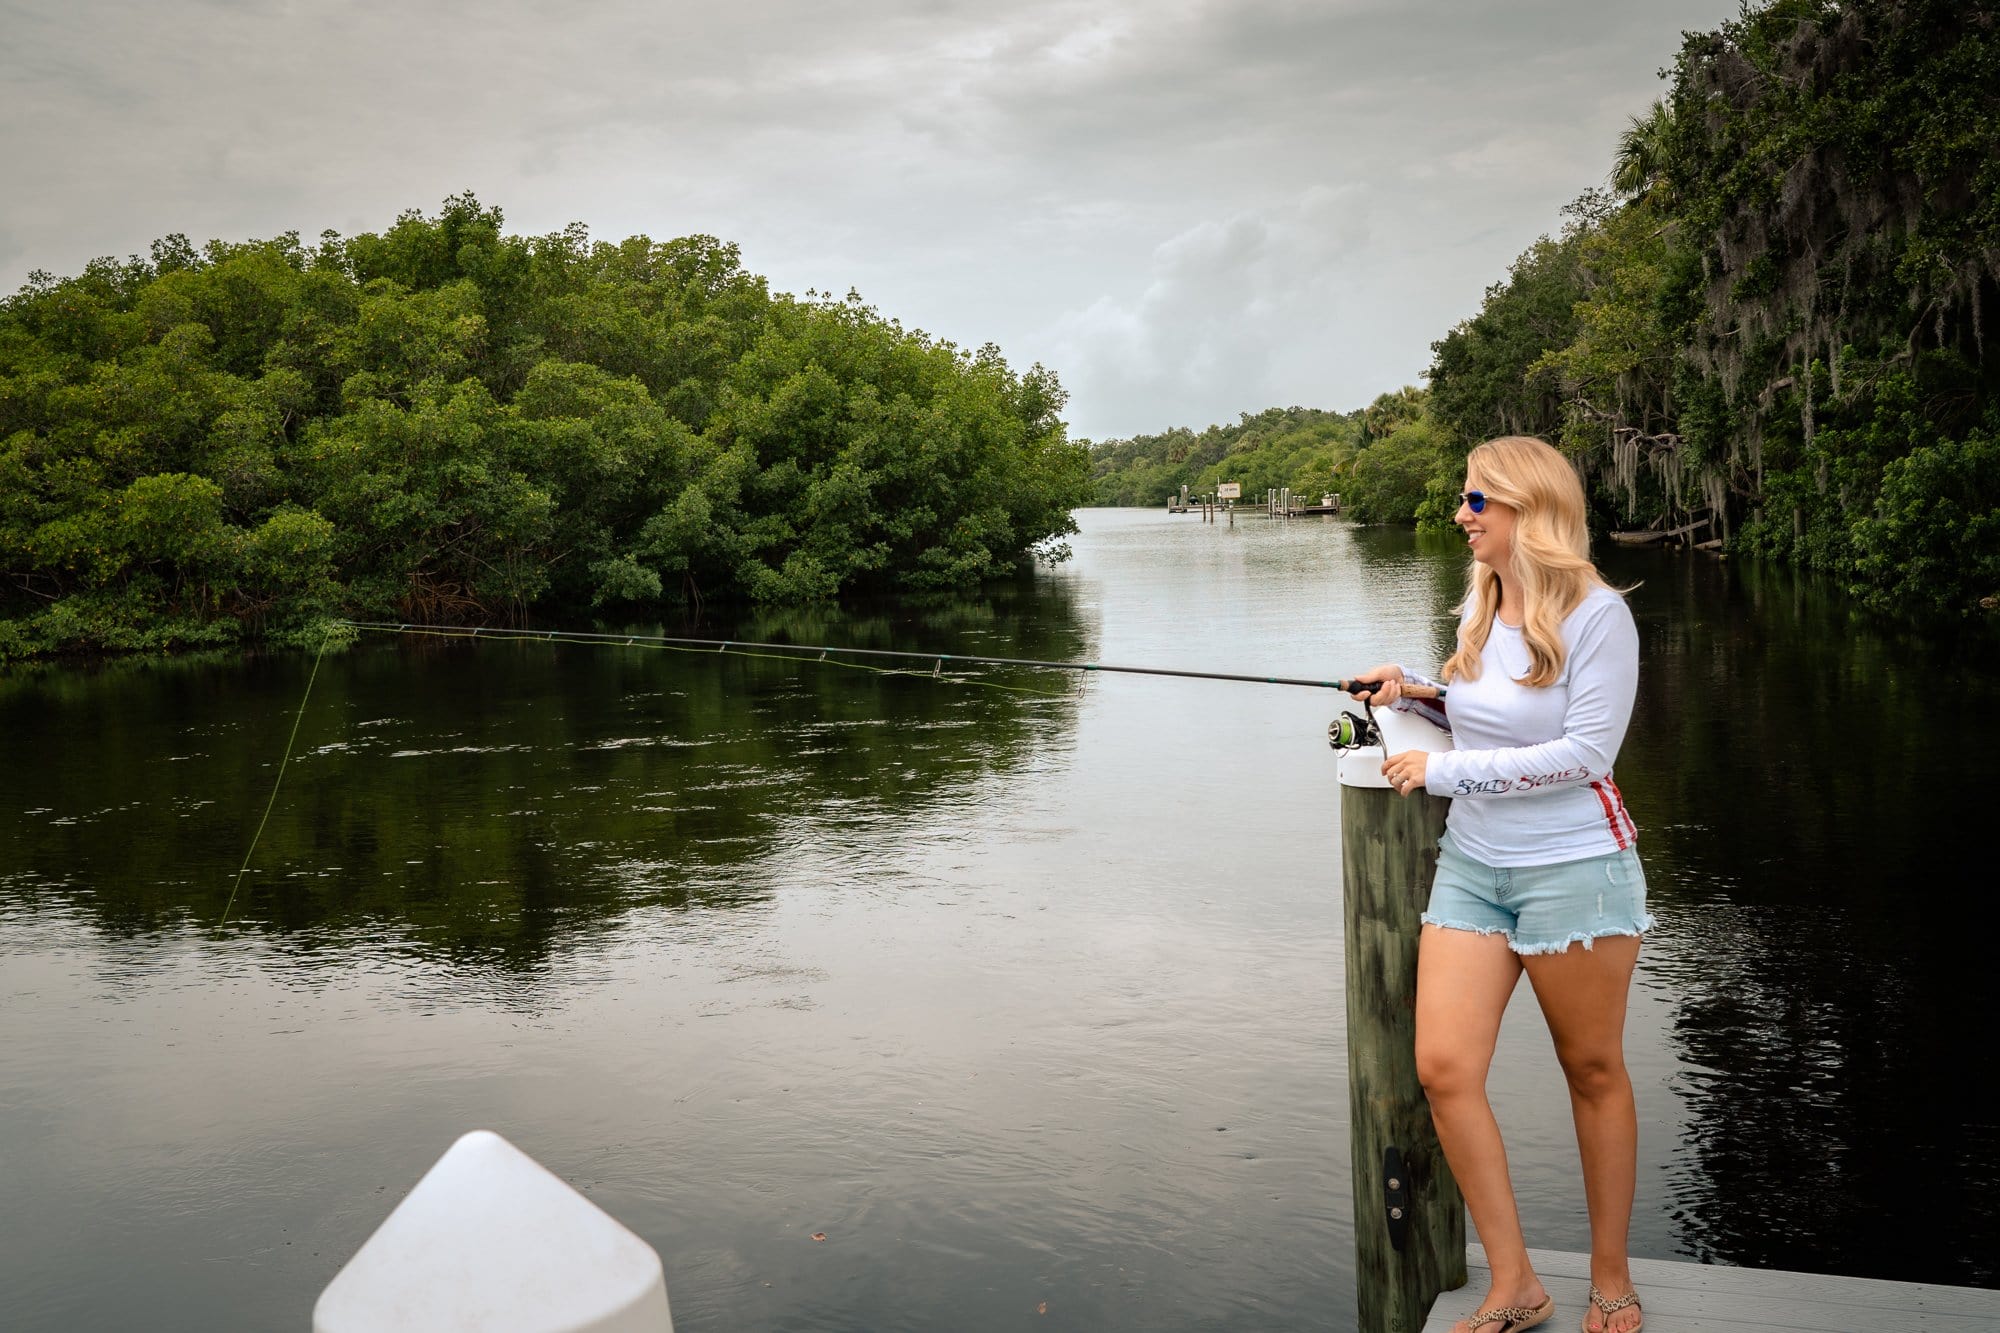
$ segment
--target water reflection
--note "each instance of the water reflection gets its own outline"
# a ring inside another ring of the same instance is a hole
[[[1031,748],[1063,745],[1072,681],[1023,669],[914,674],[781,658],[632,647],[414,637],[372,637],[321,662],[280,797],[264,829],[229,927],[271,934],[281,948],[307,953],[391,943],[416,955],[519,972],[544,967],[560,938],[608,929],[632,910],[739,906],[768,892],[738,870],[812,831],[907,818],[1018,764]],[[215,926],[267,799],[312,663],[284,656],[239,665],[203,659],[22,672],[0,685],[0,731],[38,761],[0,881],[19,907],[64,903],[111,937],[143,937],[178,925]],[[920,642],[946,652],[1066,659],[1082,656],[1089,637],[1061,586],[853,611],[790,611],[721,624],[619,626],[620,632],[876,647]]]
[[[681,1328],[1328,1328],[1353,1306],[1333,766],[1322,737],[1336,701],[1313,692],[1153,679],[996,674],[1055,699],[798,663],[565,645],[372,640],[324,663],[290,775],[229,930],[214,926],[263,803],[308,667],[294,658],[44,668],[0,678],[0,721],[17,757],[0,780],[0,1152],[12,1208],[0,1212],[0,1278],[11,1327],[295,1327],[326,1279],[453,1136],[475,1123],[506,1131],[662,1251]],[[1642,701],[1621,771],[1664,925],[1643,954],[1630,1043],[1645,1122],[1635,1252],[1910,1278],[1992,1282],[2000,1133],[1970,1088],[1996,986],[1980,952],[1983,779],[2000,736],[1991,658],[1901,641],[1786,577],[1681,557],[1614,552],[1647,646]],[[1144,513],[1086,513],[1074,564],[991,601],[800,611],[693,633],[1322,677],[1383,660],[1438,661],[1450,644],[1462,546],[1333,523],[1206,525]],[[1512,1015],[1493,1079],[1532,1238],[1555,1249],[1588,1245],[1563,1087],[1538,1019]]]
[[[1642,847],[1665,927],[1647,966],[1668,983],[1687,1121],[1668,1192],[1682,1248],[1705,1261],[1990,1286],[2000,1279],[2000,1118],[1969,1091],[2000,993],[1983,933],[1991,871],[1978,835],[1991,808],[1981,775],[1992,771],[2000,690],[1981,642],[1940,645],[1856,615],[1836,595],[1774,570],[1670,557],[1625,561],[1623,573],[1646,580],[1633,598],[1645,649],[1638,719],[1619,773],[1635,807],[1653,815]]]

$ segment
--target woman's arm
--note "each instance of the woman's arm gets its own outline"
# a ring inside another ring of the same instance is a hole
[[[1569,657],[1569,695],[1561,737],[1534,745],[1484,750],[1457,750],[1431,755],[1421,777],[1430,793],[1454,798],[1524,795],[1596,781],[1612,768],[1628,726],[1636,693],[1638,646],[1636,627],[1622,599],[1605,599],[1575,626]]]

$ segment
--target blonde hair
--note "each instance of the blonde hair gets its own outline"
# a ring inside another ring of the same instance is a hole
[[[1595,586],[1608,586],[1590,559],[1585,496],[1578,475],[1562,454],[1541,439],[1513,435],[1487,441],[1471,451],[1465,465],[1470,484],[1516,512],[1517,519],[1504,575],[1476,559],[1471,563],[1467,593],[1459,609],[1472,612],[1461,624],[1458,647],[1442,670],[1444,680],[1479,678],[1481,656],[1498,614],[1504,577],[1520,590],[1523,600],[1523,636],[1532,665],[1523,683],[1543,688],[1560,678],[1568,650],[1561,637],[1561,623]]]

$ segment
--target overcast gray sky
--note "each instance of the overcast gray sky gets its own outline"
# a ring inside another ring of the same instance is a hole
[[[1072,432],[1097,439],[1228,419],[1275,404],[1349,409],[1422,375],[1433,339],[1476,309],[1483,291],[1576,193],[1603,180],[1618,130],[1657,95],[1683,29],[1708,29],[1737,12],[1735,0],[724,0],[661,2],[192,0],[0,0],[0,286],[12,291],[36,267],[69,274],[95,255],[139,253],[169,231],[203,239],[376,230],[465,188],[504,210],[510,231],[544,233],[581,220],[601,239],[710,233],[741,244],[746,264],[784,291],[855,289],[889,315],[967,346],[995,340],[1015,364],[1048,363],[1070,388]]]

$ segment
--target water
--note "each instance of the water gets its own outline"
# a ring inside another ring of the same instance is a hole
[[[303,1327],[315,1294],[458,1132],[502,1131],[660,1249],[679,1329],[1341,1329],[1353,1307],[1335,777],[1323,730],[1337,701],[1314,691],[1130,677],[985,676],[1034,694],[824,666],[620,648],[375,639],[322,664],[282,793],[228,925],[217,926],[312,664],[294,657],[34,669],[0,679],[0,829],[0,1284],[8,1329]],[[1993,668],[1852,620],[1836,600],[1788,578],[1688,557],[1619,552],[1646,651],[1639,714],[1620,769],[1662,922],[1642,957],[1629,1043],[1643,1129],[1634,1253],[1944,1282],[2000,1284],[2000,1119],[1971,1089],[1999,989],[1986,959],[1985,779],[2000,732]],[[1318,676],[1392,659],[1435,662],[1448,641],[1462,555],[1451,543],[1318,521],[1213,526],[1145,511],[1086,511],[1074,562],[982,601],[775,617],[704,628],[727,635]],[[1524,987],[1493,1080],[1532,1244],[1588,1246],[1561,1079]]]

